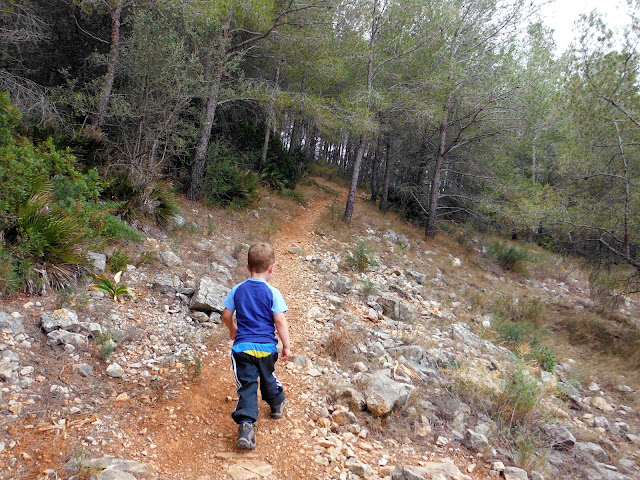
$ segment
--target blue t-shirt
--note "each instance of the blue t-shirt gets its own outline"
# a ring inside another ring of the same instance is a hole
[[[233,346],[243,343],[261,343],[276,344],[274,315],[286,312],[288,308],[279,290],[268,284],[265,280],[257,278],[250,278],[234,287],[222,303],[226,308],[236,312],[237,332]]]

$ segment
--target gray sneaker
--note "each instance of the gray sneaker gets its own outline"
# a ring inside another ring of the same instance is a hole
[[[237,448],[251,450],[255,449],[257,444],[256,437],[254,430],[253,424],[249,423],[241,423],[238,427],[238,433]]]
[[[283,417],[285,405],[285,400],[282,401],[282,402],[274,407],[271,408],[271,418],[274,419],[280,419]]]

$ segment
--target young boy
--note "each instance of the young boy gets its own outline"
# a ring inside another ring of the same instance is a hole
[[[282,342],[282,360],[291,356],[288,325],[284,314],[288,309],[279,290],[268,284],[272,276],[275,259],[274,251],[268,243],[257,243],[250,248],[248,254],[248,267],[250,278],[234,287],[223,302],[225,308],[221,316],[230,332],[230,337],[234,342],[232,349],[232,364],[237,384],[238,404],[231,416],[238,425],[238,435],[237,446],[242,449],[253,449],[257,446],[253,424],[258,418],[258,405],[257,394],[259,377],[262,399],[268,403],[271,409],[271,418],[278,419],[282,418],[285,404],[285,397],[282,385],[275,376],[274,369],[278,356],[276,330]],[[233,311],[236,311],[236,322],[233,321]]]

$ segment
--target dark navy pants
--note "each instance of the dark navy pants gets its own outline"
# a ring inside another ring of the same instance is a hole
[[[277,379],[274,372],[276,362],[278,358],[278,353],[272,353],[265,357],[260,358],[244,353],[238,353],[232,352],[232,364],[237,384],[238,404],[232,415],[233,420],[239,424],[243,422],[256,422],[258,418],[258,401],[257,394],[259,381],[262,399],[268,403],[271,409],[284,401],[285,397],[282,385]]]

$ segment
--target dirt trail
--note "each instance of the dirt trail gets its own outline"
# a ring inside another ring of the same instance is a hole
[[[298,479],[315,478],[321,471],[306,452],[304,444],[310,441],[311,428],[305,414],[308,400],[299,398],[301,393],[308,391],[304,376],[286,368],[285,363],[279,362],[276,373],[286,389],[287,408],[284,419],[277,421],[269,419],[269,407],[260,401],[260,418],[256,426],[258,446],[254,452],[244,453],[235,449],[236,427],[230,417],[236,401],[234,382],[230,368],[229,355],[232,342],[228,341],[209,355],[199,379],[184,386],[176,399],[162,402],[140,415],[130,428],[130,437],[136,438],[132,450],[158,456],[151,459],[159,468],[159,478],[195,480],[258,478]],[[323,198],[315,200],[290,222],[283,225],[273,243],[276,251],[276,267],[272,283],[281,290],[289,308],[287,316],[290,324],[293,355],[300,354],[305,336],[306,311],[309,307],[308,293],[312,281],[302,267],[303,257],[286,252],[295,245],[310,253],[312,248],[314,225],[322,215],[329,200]]]

